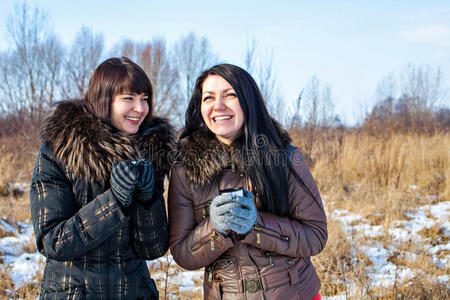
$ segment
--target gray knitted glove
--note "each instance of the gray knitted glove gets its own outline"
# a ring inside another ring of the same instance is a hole
[[[111,173],[111,177],[110,181],[112,194],[115,198],[123,207],[127,207],[131,205],[132,201],[132,195],[136,185],[138,172],[137,166],[135,161],[125,160],[118,163],[114,162]]]
[[[257,216],[257,210],[253,200],[254,197],[252,193],[244,190],[244,196],[237,196],[235,199],[240,206],[233,206],[230,212],[232,217],[227,224],[229,228],[239,234],[244,235],[252,228],[255,223]]]
[[[210,219],[213,225],[217,231],[225,234],[230,230],[229,221],[231,217],[230,211],[235,207],[240,205],[236,202],[235,202],[231,193],[226,193],[221,195],[216,196],[212,201],[210,205]]]
[[[155,182],[154,170],[151,162],[143,159],[137,162],[138,172],[138,179],[136,184],[139,191],[137,198],[137,200],[144,203],[148,201],[152,198],[153,194],[154,180]]]

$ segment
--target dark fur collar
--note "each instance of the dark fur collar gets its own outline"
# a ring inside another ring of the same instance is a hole
[[[238,138],[229,146],[219,142],[209,130],[205,129],[199,129],[189,136],[179,142],[179,148],[178,159],[185,169],[189,180],[196,186],[200,186],[209,183],[212,178],[220,173],[223,169],[233,167],[240,172],[246,172],[246,168],[245,159],[242,150],[243,141],[242,136]],[[273,121],[276,129],[285,149],[290,144],[291,140],[287,131],[283,129],[278,122]]]
[[[47,119],[41,131],[41,138],[49,143],[56,158],[60,161],[76,176],[88,182],[93,181],[105,185],[109,180],[112,163],[129,159],[134,160],[142,158],[150,160],[155,168],[156,176],[164,176],[170,169],[169,154],[174,148],[174,134],[173,129],[165,119],[154,117],[150,125],[146,126],[143,131],[130,137],[114,130],[108,125],[84,111],[80,100],[61,102]]]

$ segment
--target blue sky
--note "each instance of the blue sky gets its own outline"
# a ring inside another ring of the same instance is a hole
[[[397,74],[404,70],[408,63],[440,66],[445,75],[444,85],[450,87],[450,1],[402,1],[302,1],[286,0],[170,1],[153,1],[75,0],[69,1],[47,0],[31,0],[27,2],[47,11],[53,29],[66,44],[70,44],[78,30],[84,25],[99,33],[103,33],[108,48],[124,38],[140,41],[148,41],[157,36],[162,37],[170,44],[192,31],[201,36],[206,36],[211,43],[214,51],[226,62],[242,64],[244,51],[249,37],[257,40],[260,51],[273,51],[273,66],[275,70],[279,89],[287,103],[291,102],[315,74],[322,84],[330,84],[337,112],[349,124],[360,116],[362,110],[373,104],[376,86],[382,78],[393,72]],[[13,5],[20,1],[2,0],[0,11],[0,48],[5,49],[8,42],[6,35],[5,16],[13,11]]]

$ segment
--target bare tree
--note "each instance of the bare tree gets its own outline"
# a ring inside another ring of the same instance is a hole
[[[273,50],[258,51],[258,42],[254,39],[247,39],[247,46],[244,53],[244,65],[247,71],[255,78],[262,95],[270,114],[277,119],[281,121],[286,121],[284,118],[283,99],[276,83],[276,76],[273,70]]]
[[[300,127],[301,125],[301,116],[300,111],[302,106],[301,105],[302,96],[304,91],[304,89],[302,89],[298,96],[296,101],[294,104],[293,109],[291,113],[292,114],[291,117],[290,126],[289,126],[291,130],[295,128],[296,127]]]
[[[169,117],[173,108],[177,105],[178,78],[178,74],[171,57],[167,50],[164,38],[154,38],[151,42],[141,43],[136,43],[127,40],[118,45],[114,51],[120,55],[128,57],[140,65],[149,77],[153,86],[153,96],[154,110],[155,114],[160,116]]]
[[[41,49],[41,56],[45,65],[47,71],[45,74],[46,79],[44,80],[47,84],[48,102],[49,106],[52,106],[54,98],[58,95],[58,86],[60,86],[60,81],[63,63],[63,59],[65,54],[65,50],[61,42],[57,36],[51,33],[45,40]]]
[[[416,104],[423,110],[431,110],[441,99],[445,97],[445,93],[443,90],[443,74],[440,67],[434,68],[428,65],[421,65],[417,66],[413,64],[409,64],[402,74],[400,75],[402,84],[401,91],[402,95],[406,95],[418,99],[419,103]]]
[[[313,76],[307,85],[305,89],[303,113],[306,117],[303,125],[303,129],[306,136],[304,148],[304,155],[311,164],[314,162],[313,153],[317,138],[317,134],[321,129],[326,131],[334,126],[334,111],[331,93],[331,89],[329,85],[321,86],[319,80],[316,76]],[[328,140],[328,133],[324,135]]]
[[[16,5],[12,14],[8,15],[6,20],[7,30],[12,43],[13,47],[2,54],[3,58],[0,63],[3,79],[0,83],[0,91],[7,101],[5,105],[10,113],[27,111],[33,123],[37,125],[43,118],[45,112],[55,97],[55,89],[58,74],[61,68],[61,60],[63,48],[57,37],[49,30],[47,16],[36,8],[32,11],[24,1],[21,5]]]
[[[103,34],[96,34],[87,27],[83,26],[77,34],[72,44],[70,52],[64,63],[64,74],[61,86],[61,96],[64,98],[80,98],[84,97],[88,87],[90,77],[94,69],[100,62],[100,60],[104,51],[104,41]]]
[[[399,75],[390,74],[379,83],[376,91],[377,95],[377,100],[373,108],[367,114],[364,121],[364,127],[374,132],[374,133],[383,127],[383,132],[390,130],[419,131],[432,129],[434,122],[440,123],[435,112],[439,103],[447,98],[447,93],[443,87],[443,81],[444,75],[439,67],[435,68],[430,66],[409,64]]]
[[[175,63],[179,76],[179,83],[178,104],[174,115],[178,116],[176,123],[180,124],[184,117],[186,109],[194,88],[195,81],[199,74],[205,69],[218,61],[218,57],[213,53],[211,45],[206,37],[197,37],[192,31],[189,34],[181,38],[174,46],[173,52]]]

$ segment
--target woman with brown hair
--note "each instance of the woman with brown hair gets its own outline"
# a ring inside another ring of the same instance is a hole
[[[158,291],[149,273],[145,260],[155,259],[165,254],[168,248],[168,229],[163,196],[163,180],[170,167],[168,156],[174,145],[174,136],[172,128],[167,121],[152,115],[152,86],[148,77],[142,69],[126,57],[109,59],[100,64],[93,72],[85,99],[59,103],[46,121],[40,133],[44,142],[39,151],[33,173],[30,192],[31,212],[38,250],[47,258],[41,286],[40,299],[158,299]]]
[[[191,270],[206,267],[203,286],[205,299],[306,299],[320,298],[320,282],[309,257],[322,252],[327,240],[327,226],[326,217],[318,189],[300,150],[291,145],[289,135],[269,116],[260,92],[254,80],[245,70],[233,65],[221,64],[204,71],[198,78],[187,110],[185,128],[179,141],[179,162],[172,168],[169,189],[170,248],[175,261],[184,268]]]

